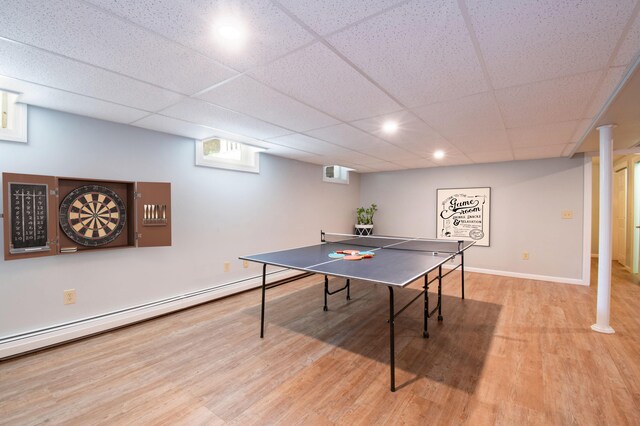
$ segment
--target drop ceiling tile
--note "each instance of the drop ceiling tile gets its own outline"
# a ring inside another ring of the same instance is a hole
[[[324,35],[345,27],[384,10],[399,3],[403,3],[406,0],[368,0],[364,2],[360,0],[327,0],[323,1],[311,0],[280,0],[280,3],[312,29],[319,34]]]
[[[504,129],[502,119],[497,105],[493,93],[488,92],[478,94],[451,101],[429,105],[412,109],[420,117],[430,126],[448,138],[457,135],[464,135],[483,130],[491,130]]]
[[[382,159],[332,144],[328,142],[304,135],[300,134],[292,134],[284,136],[270,139],[267,142],[293,149],[313,154],[321,155],[331,162],[327,164],[338,164],[351,163],[361,165],[367,165],[373,163],[380,162]]]
[[[346,121],[350,121],[400,110],[400,106],[322,44],[316,43],[310,46],[293,53],[251,73],[256,79],[272,87],[333,116]]]
[[[496,91],[496,96],[507,128],[531,126],[539,124],[573,120],[582,118],[582,112],[596,89],[602,71],[593,72],[536,83],[504,89]]]
[[[466,155],[459,155],[448,151],[443,159],[432,159],[433,163],[437,166],[447,166],[460,165],[471,164],[473,163],[470,158]]]
[[[306,152],[300,151],[283,146],[274,145],[265,152],[265,154],[278,156],[300,161],[306,162],[310,162],[316,164],[324,164],[324,157],[319,155],[311,154]]]
[[[475,163],[491,163],[498,162],[513,161],[514,157],[511,150],[503,150],[501,151],[483,151],[471,152],[467,154],[470,159]]]
[[[464,20],[455,1],[441,0],[429,1],[415,0],[327,37],[328,41],[340,51],[351,61],[409,108],[456,98],[487,90],[487,85]]]
[[[156,114],[151,114],[133,123],[131,125],[147,129],[176,135],[194,139],[204,139],[219,136],[216,130],[210,127],[200,125]]]
[[[313,137],[327,141],[337,145],[344,146],[353,149],[359,148],[362,149],[370,146],[374,146],[382,141],[374,136],[347,124],[341,124],[313,130],[305,132],[305,133]]]
[[[562,154],[562,156],[569,156],[573,150],[577,145],[576,143],[572,143],[566,145],[564,150]]]
[[[148,114],[147,112],[75,94],[52,88],[7,77],[0,76],[0,89],[20,93],[18,101],[25,104],[86,116],[121,123],[130,123]]]
[[[457,148],[451,144],[450,145],[438,148],[443,151],[445,155],[443,159],[436,159],[434,156],[434,151],[417,152],[415,158],[420,157],[427,161],[431,162],[435,166],[443,166],[459,164],[467,164],[471,163],[471,162],[467,155],[462,151]]]
[[[584,120],[580,120],[580,121],[576,127],[572,136],[570,142],[574,143],[579,142],[588,130],[590,129],[593,119],[582,119]]]
[[[91,117],[103,120],[121,123],[129,123],[138,119],[148,114],[147,112],[124,106],[103,101],[50,88],[42,87],[42,90],[32,91],[30,90],[28,95],[22,97],[24,103],[83,116]]]
[[[373,117],[351,122],[350,124],[363,130],[379,138],[400,146],[430,142],[435,143],[443,139],[438,133],[413,113],[407,110],[403,110],[397,112],[386,114],[381,116]],[[398,124],[398,130],[390,134],[383,131],[381,126],[389,120]]]
[[[380,158],[386,159],[390,161],[394,161],[414,158],[415,154],[406,149],[392,145],[383,141],[379,141],[381,142],[373,146],[358,150],[363,153]]]
[[[235,133],[257,139],[266,139],[290,133],[290,131],[264,122],[211,104],[197,99],[187,99],[162,111],[161,114],[196,124],[217,128],[228,132]]]
[[[598,89],[593,100],[590,105],[584,117],[595,117],[609,99],[610,97],[621,82],[621,80],[625,74],[627,68],[625,65],[620,67],[615,67],[609,68],[601,85]]]
[[[359,164],[350,162],[346,160],[342,160],[338,159],[334,164],[353,169],[355,169],[350,172],[358,172],[364,170],[368,170],[370,169],[366,166]]]
[[[481,130],[471,133],[452,137],[448,139],[452,144],[460,150],[466,153],[470,152],[487,151],[493,151],[508,150],[510,147],[506,131],[498,129],[500,130]]]
[[[379,158],[388,160],[405,159],[413,157],[415,155],[403,147],[394,145],[365,132],[346,124],[327,127],[306,132],[308,134],[315,137],[332,143],[338,145]]]
[[[379,161],[381,160],[340,146],[331,144],[331,143],[301,134],[293,134],[269,139],[267,142],[312,154],[322,155],[328,159],[338,160],[330,164],[340,164],[343,160],[352,162],[358,164],[366,164]]]
[[[344,164],[349,163],[356,164],[360,166],[370,166],[368,165],[385,160],[379,158],[358,152],[353,152],[348,155],[342,155],[336,156],[336,161],[331,164]]]
[[[371,169],[372,173],[373,172],[392,171],[404,169],[401,165],[394,163],[386,161],[380,161],[375,163],[366,165]]]
[[[514,149],[514,154],[515,160],[523,160],[534,159],[549,158],[562,157],[566,145],[549,145],[547,146],[540,146],[517,148]]]
[[[353,168],[354,168],[356,173],[361,174],[374,172],[375,170],[372,168],[367,166],[361,165],[354,165],[350,167]]]
[[[312,154],[331,154],[336,147],[342,155],[346,152],[342,147],[337,147],[327,142],[304,135],[295,133],[297,134],[291,134],[268,139],[267,142],[305,152]]]
[[[362,169],[367,167],[360,164],[353,163],[339,156],[326,155],[321,157],[323,161],[322,166],[333,165],[337,165],[345,167],[356,170]]]
[[[532,0],[519,1],[507,0],[477,0],[467,4],[474,32],[477,36],[494,88],[502,88],[586,72],[605,67],[614,48],[620,37],[636,1],[632,0],[586,0],[582,1]]]
[[[135,2],[115,0],[89,0],[97,5],[168,38],[200,52],[235,69],[243,71],[276,58],[313,40],[313,36],[296,23],[270,1],[266,0],[235,0],[231,2],[203,0],[193,0],[188,2],[169,0],[139,1]],[[214,32],[217,21],[230,18],[243,24],[247,34],[244,43],[235,45],[221,42]]]
[[[423,158],[417,157],[412,158],[404,160],[397,160],[393,162],[407,168],[427,168],[435,166],[434,162]]]
[[[457,151],[457,148],[447,140],[441,138],[437,140],[419,143],[405,143],[398,145],[417,156],[428,158],[432,158],[432,157],[436,151],[441,150],[446,152],[449,151]]]
[[[113,71],[184,94],[191,94],[234,75],[232,71],[204,56],[94,7],[74,0],[51,0],[44,2],[35,0],[0,2],[0,36],[15,40]]]
[[[635,19],[619,49],[613,63],[614,66],[618,66],[627,65],[637,58],[640,53],[640,13],[635,18]]]
[[[41,50],[21,44],[0,39],[0,55],[3,59],[0,63],[0,75],[14,78],[114,103],[146,111],[154,111],[165,107],[179,101],[183,96],[124,76],[81,63]]]
[[[210,90],[197,97],[232,110],[238,111],[277,125],[297,131],[303,131],[335,124],[339,122],[323,113],[301,103],[268,87],[245,75]]]
[[[542,145],[550,145],[565,144],[569,143],[579,122],[578,120],[564,122],[538,125],[535,126],[507,129],[509,140],[514,148],[518,148]]]
[[[265,141],[207,126],[196,124],[186,121],[158,114],[153,114],[145,117],[130,124],[135,126],[194,139],[220,138],[224,138],[262,148],[270,149],[271,145]]]

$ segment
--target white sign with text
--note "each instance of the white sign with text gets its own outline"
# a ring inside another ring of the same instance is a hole
[[[489,246],[490,206],[490,187],[477,188],[437,189],[437,239],[476,241],[476,246]]]

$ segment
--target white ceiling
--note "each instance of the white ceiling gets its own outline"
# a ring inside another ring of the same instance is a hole
[[[341,164],[363,172],[566,156],[572,154],[640,53],[640,0],[403,0],[192,0],[188,2],[171,0],[5,0],[0,3],[0,88],[22,93],[21,102],[194,138],[222,136],[266,147],[271,154],[319,164]],[[249,31],[243,49],[230,49],[212,35],[215,20],[233,14]],[[382,133],[381,124],[390,118],[401,124],[395,135]],[[433,154],[439,148],[447,153],[443,160],[435,160]]]

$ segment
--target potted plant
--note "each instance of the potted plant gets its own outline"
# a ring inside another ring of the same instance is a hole
[[[355,231],[356,235],[366,236],[373,234],[373,217],[377,209],[377,205],[372,203],[369,208],[360,207],[356,209],[357,218],[357,222],[355,226]]]

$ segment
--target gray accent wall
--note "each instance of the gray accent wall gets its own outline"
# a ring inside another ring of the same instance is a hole
[[[349,185],[323,183],[321,166],[265,155],[261,156],[261,174],[228,171],[194,166],[195,149],[193,140],[138,128],[34,107],[29,107],[29,144],[0,141],[0,171],[9,172],[131,181],[169,181],[172,185],[173,247],[131,248],[11,261],[0,260],[0,337],[98,315],[255,276],[261,273],[261,267],[253,265],[245,270],[237,256],[264,251],[318,243],[321,229],[337,232],[351,232],[359,195],[359,176],[353,173]],[[77,289],[76,305],[63,305],[63,289]],[[224,261],[231,261],[231,272],[223,272]]]
[[[436,238],[436,189],[441,188],[491,187],[491,214],[490,247],[470,247],[465,258],[466,265],[481,270],[573,280],[582,280],[583,247],[584,158],[552,159],[409,170],[362,175],[360,185],[361,203],[366,206],[373,202],[379,206],[374,221],[374,233],[379,234],[418,236]],[[561,213],[567,210],[573,211],[573,219],[562,219]],[[522,260],[522,252],[529,252],[530,260]]]

